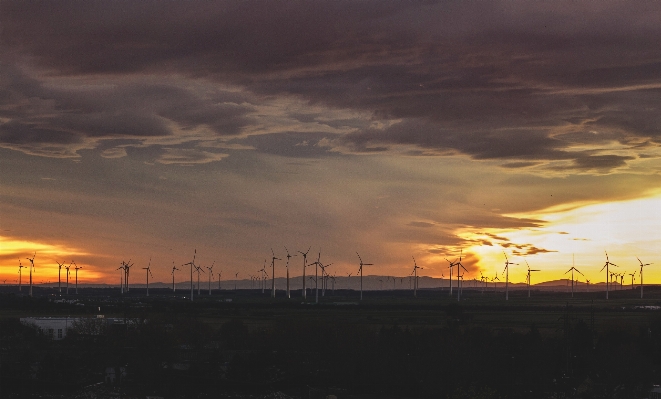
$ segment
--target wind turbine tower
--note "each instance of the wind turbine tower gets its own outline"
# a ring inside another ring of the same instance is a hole
[[[609,261],[609,258],[606,251],[605,250],[606,257],[606,261],[600,272],[606,269],[606,299],[608,299],[609,295],[609,266],[617,266]]]
[[[153,278],[153,276],[150,269],[151,257],[150,257],[148,265],[148,267],[142,269],[146,270],[146,295],[148,298],[149,294],[149,277],[151,274]]]
[[[259,270],[258,269],[258,273],[261,273],[260,281],[262,293],[262,295],[265,291],[265,281],[267,273],[265,269],[267,260],[265,259],[263,268]]]
[[[275,260],[282,260],[279,258],[275,257],[274,253],[272,248],[271,247],[272,255],[272,288],[271,297],[275,299]]]
[[[297,251],[303,255],[304,262],[302,280],[302,294],[304,301],[306,298],[306,266],[307,268],[306,259],[307,255],[309,252],[311,248],[311,246],[310,246],[307,252]]]
[[[120,291],[122,295],[124,292],[124,286],[125,266],[125,262],[123,261],[122,260],[121,264],[122,265],[115,270],[120,270]],[[68,274],[68,267],[67,269],[67,276]],[[68,282],[68,277],[67,279],[67,284]]]
[[[192,302],[194,299],[194,293],[193,272],[193,268],[195,267],[196,249],[194,251],[194,256],[192,261],[182,265],[183,266],[189,265],[190,267],[190,298]]]
[[[363,266],[367,266],[372,265],[374,264],[364,263],[363,263],[362,259],[358,253],[356,252],[359,258],[360,264],[359,262],[360,282],[360,299],[362,302],[363,296],[363,284],[362,280],[363,276]]]
[[[172,287],[174,293],[176,291],[175,284],[175,271],[179,270],[181,269],[177,269],[173,260],[173,267],[171,272],[172,276]]]
[[[571,272],[571,275],[572,283],[571,285],[572,299],[574,295],[574,271],[584,276],[580,271],[573,266],[564,274]]]
[[[516,263],[509,262],[509,261],[505,253],[506,252],[503,252],[505,256],[506,259],[504,272],[506,279],[506,302],[508,299],[508,279],[509,265],[516,265]]]
[[[20,259],[19,260],[19,272],[18,270],[19,276],[19,293],[21,290],[22,284],[21,286],[22,280],[22,268],[26,268],[26,266],[23,266]]]
[[[61,269],[64,265],[63,263],[55,262],[57,263],[59,267],[58,268],[58,292],[61,293]]]
[[[78,293],[77,287],[78,279],[78,270],[82,269],[83,268],[82,266],[80,267],[74,262],[76,261],[72,261],[72,264],[75,265],[75,290],[76,296]]]
[[[315,266],[315,303],[318,303],[319,296],[318,283],[318,269],[320,264],[321,266],[320,259],[320,250],[319,252],[317,261],[310,265],[314,264]]]
[[[288,299],[291,298],[290,293],[290,282],[289,278],[290,278],[288,266],[289,264],[290,258],[295,256],[297,255],[290,255],[286,246],[285,247],[287,253],[286,272],[286,295]]]
[[[641,299],[643,299],[643,267],[653,264],[651,263],[643,264],[641,260],[637,257],[636,257],[639,262],[640,266],[640,277]]]
[[[69,284],[70,268],[72,264],[71,262],[69,265],[65,267],[66,271],[66,293],[68,296]]]
[[[629,273],[629,274],[631,277],[631,289],[634,290],[634,283],[636,272],[632,273]]]
[[[460,257],[454,262],[449,261],[446,257],[445,260],[449,263],[450,275],[449,294],[450,298],[452,295],[452,291],[453,287],[452,284],[452,277],[453,273],[452,272],[452,268],[456,266],[460,263],[462,258],[463,250],[461,250],[460,255]],[[457,271],[457,275],[459,274]]]
[[[25,258],[30,261],[29,272],[29,296],[32,297],[33,295],[33,288],[32,290],[33,283],[32,279],[34,266],[34,260],[36,256],[36,251],[33,256],[33,258]]]
[[[213,273],[212,270],[215,263],[215,261],[213,261],[211,266],[209,267],[210,266],[205,267],[208,269],[209,273],[208,294],[211,295],[211,281]]]
[[[198,292],[198,298],[201,294],[200,277],[200,273],[204,273],[203,269],[202,271],[202,266],[195,266],[196,271],[198,275],[198,280],[197,284]]]
[[[468,271],[463,265],[461,262],[462,256],[460,256],[459,260],[455,262],[455,266],[457,266],[457,290],[458,296],[457,298],[459,302],[462,292],[462,288],[463,274],[460,274],[461,269],[460,268],[464,269],[465,272],[469,272]]]
[[[527,276],[528,294],[528,298],[530,298],[531,290],[531,272],[540,271],[539,269],[530,269],[530,267],[527,261],[528,260],[525,260],[527,267]]]

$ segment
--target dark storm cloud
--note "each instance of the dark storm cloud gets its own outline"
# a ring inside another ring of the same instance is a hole
[[[369,112],[375,121],[389,122],[366,129],[353,122],[356,131],[339,142],[346,150],[361,152],[381,152],[403,145],[425,149],[421,154],[465,154],[475,159],[506,159],[508,167],[524,167],[539,161],[564,161],[550,168],[606,172],[626,165],[637,156],[632,143],[646,142],[657,146],[661,122],[657,106],[661,51],[661,4],[654,2],[552,2],[343,2],[128,2],[58,2],[43,4],[6,1],[0,5],[1,45],[9,60],[30,60],[53,75],[104,75],[177,74],[241,86],[254,93],[271,96],[294,95],[312,104]],[[97,130],[103,136],[139,130],[147,134],[163,134],[162,118],[175,121],[184,127],[209,126],[218,134],[233,135],[248,123],[241,106],[227,106],[193,97],[184,90],[139,86],[116,91],[116,97],[139,99],[131,111],[146,105],[141,99],[156,100],[151,113],[125,113],[107,104],[84,123],[75,114],[50,128],[57,131]],[[603,143],[614,143],[628,146],[630,154],[612,154]],[[572,150],[577,145],[598,146],[600,153]],[[95,101],[81,109],[95,108]],[[137,126],[121,123],[132,119]]]
[[[236,136],[251,119],[246,115],[254,109],[245,100],[235,93],[221,90],[208,94],[202,94],[176,86],[176,83],[120,82],[110,85],[74,85],[62,87],[45,84],[27,76],[16,68],[0,65],[0,72],[3,78],[0,82],[0,145],[42,155],[61,156],[75,156],[76,149],[98,147],[99,141],[123,138],[134,138],[138,144],[147,139],[168,138],[174,134],[171,122],[184,131],[203,127],[210,130],[213,137]]]

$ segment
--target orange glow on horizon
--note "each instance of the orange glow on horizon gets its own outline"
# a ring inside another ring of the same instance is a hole
[[[61,274],[62,281],[66,281],[66,271],[64,267],[70,265],[73,259],[88,256],[89,254],[81,250],[61,245],[55,245],[14,239],[0,236],[0,279],[3,283],[18,284],[19,274],[19,261],[23,266],[21,279],[23,284],[29,283],[29,267],[30,261],[26,258],[31,258],[36,252],[33,274],[33,284],[58,283],[58,261],[63,263]],[[95,267],[90,265],[83,261],[76,261],[76,265],[81,268],[78,273],[78,283],[98,282],[105,277],[105,274],[98,272]],[[69,281],[75,281],[75,264],[70,267],[70,276]]]

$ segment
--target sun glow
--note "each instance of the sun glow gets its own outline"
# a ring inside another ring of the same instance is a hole
[[[36,252],[35,267],[33,274],[33,281],[38,284],[45,283],[56,283],[58,278],[58,261],[68,266],[74,258],[78,258],[90,255],[83,251],[63,245],[54,245],[30,241],[18,240],[6,237],[0,237],[0,278],[4,283],[13,284],[18,283],[19,265],[28,266],[30,262],[27,258],[31,258]],[[84,271],[79,271],[78,279],[83,281],[96,280],[104,275],[95,271],[82,260],[76,260],[77,267],[82,267]],[[29,269],[25,267],[22,271],[22,283],[26,284],[29,274]],[[70,280],[75,277],[74,266],[70,270],[71,275]],[[63,281],[66,280],[64,267],[61,273]]]
[[[517,282],[525,281],[527,267],[525,261],[534,269],[542,270],[534,275],[533,283],[568,278],[570,274],[565,274],[574,261],[576,266],[585,276],[579,276],[580,280],[590,279],[592,283],[605,281],[605,273],[600,273],[607,251],[611,262],[617,264],[617,272],[633,273],[639,269],[636,256],[646,263],[655,263],[661,266],[658,251],[661,241],[661,194],[657,193],[649,197],[634,200],[604,203],[574,204],[560,208],[552,208],[533,213],[509,215],[518,218],[529,218],[544,221],[544,226],[531,229],[484,229],[479,232],[467,229],[459,232],[459,236],[474,243],[466,250],[475,254],[479,259],[478,265],[484,274],[492,277],[496,271],[502,276],[506,253],[510,260],[519,264],[510,267],[510,280]],[[652,266],[645,271],[645,283],[661,283],[661,271]]]

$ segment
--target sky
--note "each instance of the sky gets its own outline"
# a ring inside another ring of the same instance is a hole
[[[639,270],[637,257],[651,265],[645,269],[645,283],[661,283],[661,231],[661,2],[410,1],[61,1],[44,3],[4,0],[0,6],[0,279],[10,284],[35,253],[35,282],[57,281],[59,263],[78,265],[80,283],[119,283],[118,266],[129,259],[138,268],[151,267],[154,281],[171,281],[171,268],[192,261],[221,273],[221,279],[250,278],[276,255],[276,277],[284,277],[287,252],[309,251],[308,260],[332,263],[328,272],[342,276],[357,272],[360,252],[368,275],[407,276],[413,271],[414,257],[422,275],[449,278],[448,261],[461,257],[469,278],[501,275],[508,256],[512,282],[525,281],[527,265],[536,270],[532,283],[564,278],[572,264],[593,282],[604,281],[605,251],[621,273]],[[301,254],[291,259],[291,275],[302,274]]]

